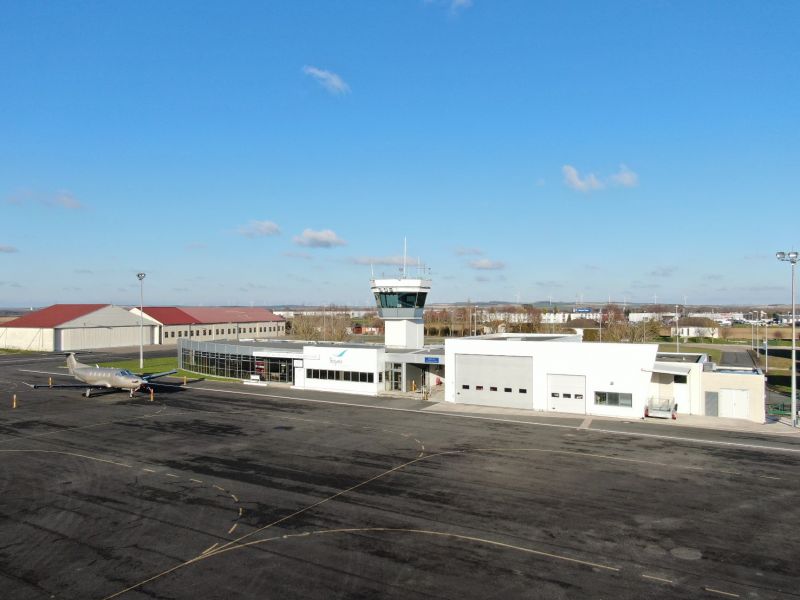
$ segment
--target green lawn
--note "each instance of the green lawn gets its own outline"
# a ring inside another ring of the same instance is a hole
[[[139,370],[139,359],[115,361],[100,363],[100,366],[111,366],[123,369],[127,369],[135,373],[149,374],[165,372],[175,369],[179,371],[173,376],[178,377],[185,377],[190,380],[200,378],[208,380],[227,381],[232,381],[230,379],[219,377],[203,375],[183,370],[178,368],[178,361],[177,357],[163,357],[159,358],[144,358],[144,368]]]

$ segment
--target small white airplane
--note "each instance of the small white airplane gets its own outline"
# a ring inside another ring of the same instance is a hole
[[[73,351],[67,355],[67,366],[70,374],[82,383],[74,384],[26,384],[33,388],[84,388],[86,398],[90,397],[92,389],[124,389],[129,390],[131,399],[136,391],[147,387],[153,379],[176,373],[176,370],[148,375],[137,375],[128,370],[111,367],[90,366],[77,361]]]

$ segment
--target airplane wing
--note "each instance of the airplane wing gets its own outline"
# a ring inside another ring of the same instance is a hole
[[[158,378],[176,373],[177,373],[177,370],[172,370],[165,372],[159,373],[143,376],[141,377],[147,382],[149,382],[153,380]]]
[[[51,385],[47,384],[32,384],[25,382],[21,382],[25,385],[33,389],[42,388],[76,388],[85,389],[89,388],[94,389],[107,389],[107,386],[103,385],[77,384],[55,384]]]

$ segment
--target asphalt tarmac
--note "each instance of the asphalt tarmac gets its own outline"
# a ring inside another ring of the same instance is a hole
[[[585,419],[481,418],[434,412],[430,405],[412,399],[368,398],[206,382],[160,389],[153,402],[121,391],[83,398],[78,390],[29,390],[21,382],[47,382],[48,373],[62,373],[63,357],[1,356],[0,361],[0,597],[18,599],[283,598],[459,598],[800,598],[800,446],[795,439],[673,427],[662,436],[638,422],[586,426]]]

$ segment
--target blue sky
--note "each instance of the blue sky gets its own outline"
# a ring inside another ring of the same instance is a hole
[[[145,271],[146,304],[367,304],[371,262],[376,274],[395,275],[405,236],[409,255],[432,269],[431,302],[510,300],[599,301],[721,303],[781,303],[789,301],[789,266],[775,261],[774,252],[799,247],[794,219],[800,168],[800,2],[627,0],[623,1],[407,0],[332,2],[4,2],[0,8],[0,78],[0,307],[75,302],[138,303],[137,271]]]

